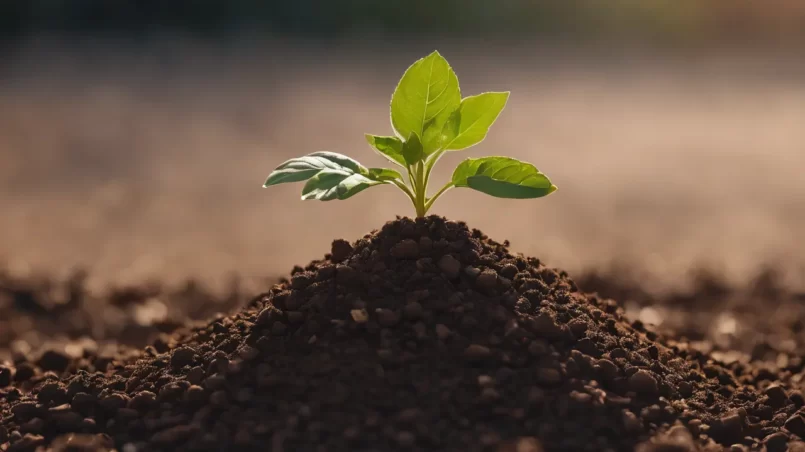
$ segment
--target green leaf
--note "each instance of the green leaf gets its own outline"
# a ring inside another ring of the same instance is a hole
[[[402,154],[403,142],[397,137],[376,136],[369,134],[364,134],[369,144],[379,153],[391,161],[400,165],[406,168],[406,163]]]
[[[321,171],[307,181],[302,190],[302,200],[316,200],[327,201],[336,199],[343,200],[348,198],[372,186],[386,183],[386,182],[370,179],[364,175],[340,170],[325,169]]]
[[[349,157],[340,154],[329,152],[316,152],[306,156],[288,160],[277,167],[268,177],[264,184],[264,187],[285,183],[296,182],[309,179],[314,176],[319,172],[326,169],[347,171],[351,173],[359,173],[366,174],[368,170],[359,163]]]
[[[391,122],[398,135],[404,138],[415,132],[420,138],[426,155],[436,151],[441,143],[441,133],[445,123],[453,111],[459,106],[461,97],[457,76],[448,63],[437,51],[417,61],[406,70],[392,96],[391,103]]]
[[[397,171],[392,169],[384,168],[369,168],[369,172],[368,177],[373,180],[382,181],[399,180],[403,180],[402,175]]]
[[[459,164],[453,174],[452,181],[456,187],[467,187],[500,198],[506,198],[523,199],[544,197],[557,189],[546,176],[531,164],[507,157],[484,157],[475,159],[468,159]]]
[[[491,126],[495,121],[505,106],[509,96],[509,92],[490,92],[464,98],[461,102],[459,107],[449,118],[443,128],[441,139],[445,149],[452,150],[462,150],[479,143],[485,138]]]
[[[418,135],[414,132],[412,132],[407,141],[403,145],[402,153],[405,160],[408,165],[413,165],[418,162],[424,157],[423,146]]]

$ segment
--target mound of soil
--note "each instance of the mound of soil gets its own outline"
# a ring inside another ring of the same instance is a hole
[[[798,438],[805,435],[802,393],[771,382],[775,376],[736,362],[728,368],[680,342],[668,342],[639,323],[628,323],[616,302],[581,293],[566,273],[548,268],[535,259],[512,255],[507,247],[462,224],[431,217],[417,220],[399,219],[351,244],[338,239],[325,259],[294,270],[291,277],[233,316],[219,318],[185,336],[176,335],[163,346],[171,350],[148,347],[144,357],[104,373],[79,370],[71,375],[42,374],[28,380],[29,386],[2,389],[0,450],[19,452],[50,444],[53,450],[190,451],[248,450],[296,451],[479,450],[510,451],[678,451],[765,448],[770,452],[801,448]],[[19,369],[0,368],[0,386],[7,386]]]

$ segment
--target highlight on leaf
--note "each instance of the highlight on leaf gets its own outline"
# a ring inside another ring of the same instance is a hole
[[[547,177],[531,164],[507,157],[483,157],[475,159],[470,158],[463,161],[453,173],[452,182],[455,187],[467,187],[496,197],[518,199],[539,198],[551,193],[557,189]]]
[[[380,154],[390,161],[399,165],[405,167],[406,163],[402,153],[403,147],[403,143],[398,137],[380,136],[365,134],[365,136],[369,144]]]
[[[285,183],[306,181],[302,190],[302,200],[345,200],[368,188],[378,185],[395,185],[413,202],[417,216],[424,216],[439,197],[452,188],[469,188],[498,198],[527,199],[543,197],[554,192],[557,187],[532,164],[508,157],[469,158],[459,164],[450,180],[430,197],[427,192],[433,167],[445,152],[464,150],[483,141],[509,100],[509,92],[489,92],[462,98],[456,74],[442,55],[435,51],[408,67],[392,94],[390,112],[393,136],[365,135],[368,144],[384,158],[404,169],[407,174],[388,168],[368,168],[348,156],[332,152],[323,151],[288,160],[278,166],[266,179],[264,187]]]

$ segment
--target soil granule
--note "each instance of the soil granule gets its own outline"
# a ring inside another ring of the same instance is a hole
[[[510,254],[507,248],[465,225],[434,216],[419,220],[399,219],[351,244],[336,240],[331,256],[293,271],[291,276],[233,316],[223,317],[146,350],[139,359],[108,367],[106,372],[61,372],[69,364],[56,359],[49,370],[23,362],[0,370],[0,439],[0,450],[18,452],[49,446],[52,450],[189,451],[364,451],[419,450],[532,452],[545,451],[669,451],[718,450],[802,450],[799,440],[805,429],[803,394],[791,386],[792,377],[778,385],[773,375],[738,362],[725,367],[682,341],[667,340],[638,323],[627,322],[617,302],[581,293],[566,273],[546,267],[539,260]]]

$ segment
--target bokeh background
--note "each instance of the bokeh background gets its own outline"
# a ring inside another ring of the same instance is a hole
[[[688,284],[690,272],[705,268],[738,285],[773,267],[789,287],[804,287],[805,258],[805,3],[797,0],[681,0],[537,1],[207,0],[7,0],[0,5],[0,261],[11,275],[38,273],[60,275],[85,267],[91,285],[133,284],[150,279],[172,284],[194,277],[208,287],[221,287],[234,274],[248,281],[279,276],[326,253],[333,238],[356,239],[398,214],[413,214],[405,198],[391,187],[372,189],[346,202],[300,202],[300,186],[260,187],[269,170],[287,158],[319,150],[346,153],[371,166],[385,162],[365,144],[363,133],[389,134],[388,105],[390,95],[405,67],[436,48],[453,64],[465,95],[488,90],[512,90],[509,105],[483,144],[443,159],[435,174],[438,184],[463,157],[506,154],[533,162],[561,187],[556,194],[538,201],[500,201],[469,191],[453,190],[436,204],[434,212],[479,228],[497,240],[511,239],[513,248],[574,273],[613,272],[657,290]]]

